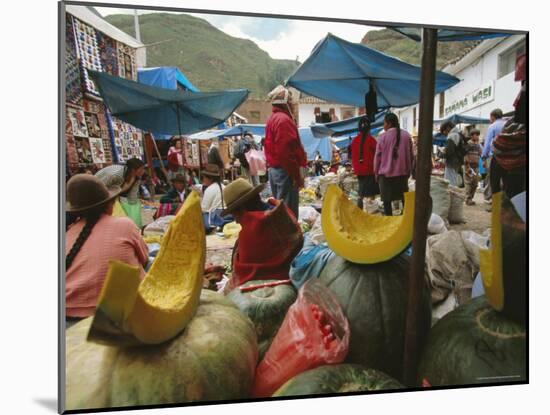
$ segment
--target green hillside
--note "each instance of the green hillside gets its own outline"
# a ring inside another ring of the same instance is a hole
[[[400,59],[411,64],[420,65],[421,57],[421,44],[406,37],[390,29],[384,29],[380,30],[373,30],[366,33],[361,42],[369,47]],[[438,43],[437,60],[436,64],[438,69],[442,68],[449,62],[463,55],[469,49],[479,43],[475,41],[465,41],[463,42],[442,42]]]
[[[217,29],[205,20],[184,14],[153,13],[139,16],[142,43],[147,44],[169,40],[170,41],[147,47],[147,66],[178,66],[193,84],[203,91],[237,88],[248,88],[251,92],[251,97],[264,97],[274,87],[285,80],[299,64],[290,60],[274,60],[252,41],[232,37]],[[134,36],[134,17],[130,15],[112,15],[104,17],[109,22],[130,35]]]

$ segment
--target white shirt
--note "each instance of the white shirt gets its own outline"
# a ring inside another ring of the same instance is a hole
[[[203,212],[207,212],[209,213],[216,209],[222,209],[222,193],[220,190],[220,185],[217,183],[212,183],[204,192],[201,203],[201,208]],[[225,186],[221,185],[222,191]]]
[[[180,192],[176,190],[177,194],[178,192],[180,202],[183,202],[185,198],[185,190],[181,192]]]

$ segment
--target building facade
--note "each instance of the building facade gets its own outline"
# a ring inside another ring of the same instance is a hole
[[[514,74],[516,58],[526,52],[526,37],[522,35],[514,35],[509,37],[485,40],[472,49],[457,61],[446,66],[443,71],[453,75],[461,80],[458,84],[436,96],[434,102],[434,119],[442,119],[457,114],[488,118],[491,111],[496,108],[500,108],[506,115],[514,111],[513,103],[520,89],[520,84],[514,81]],[[419,104],[394,110],[400,119],[401,127],[414,134],[418,131]]]
[[[360,115],[360,108],[342,104],[328,102],[315,97],[302,95],[299,101],[299,123],[300,127],[306,127],[316,123],[324,123],[342,120],[354,117]]]

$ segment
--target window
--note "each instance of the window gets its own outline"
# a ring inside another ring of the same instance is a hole
[[[443,92],[439,94],[439,117],[440,119],[444,118],[445,97],[445,96],[444,92]]]
[[[401,124],[401,125],[403,129],[407,130],[408,126],[407,127],[408,122],[408,118],[407,117],[403,117]]]
[[[498,56],[498,77],[499,79],[510,73],[514,71],[517,57],[525,53],[525,41],[521,41],[516,44]]]
[[[417,109],[415,106],[413,109],[413,128],[416,128],[417,113]]]

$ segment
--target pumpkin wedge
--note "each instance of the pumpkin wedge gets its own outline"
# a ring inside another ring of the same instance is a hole
[[[139,269],[120,262],[112,261],[98,303],[88,340],[106,344],[129,344],[136,343],[157,344],[169,340],[182,331],[195,314],[199,302],[205,260],[206,242],[199,196],[196,192],[192,192],[170,225],[162,241],[160,250],[153,264],[144,279],[139,283]]]
[[[382,216],[365,213],[349,200],[339,187],[335,185],[330,185],[325,193],[322,210],[322,228],[329,247],[337,254],[351,262],[362,264],[372,264],[386,261],[391,259],[403,251],[410,243],[412,239],[414,215],[414,192],[405,193],[404,213],[400,216]]]
[[[488,301],[495,310],[501,312],[509,318],[519,322],[524,322],[526,313],[527,288],[526,259],[526,225],[519,216],[511,202],[500,192],[493,195],[492,200],[491,223],[491,245],[489,249],[480,249],[480,268],[486,297]]]

